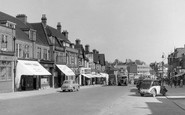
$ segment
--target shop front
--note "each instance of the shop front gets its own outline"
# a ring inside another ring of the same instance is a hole
[[[53,86],[53,81],[52,77],[42,76],[40,82],[41,80],[41,88],[43,89],[48,88]],[[53,75],[54,73],[54,62],[53,61],[49,61],[41,60],[40,63],[45,69]]]
[[[83,86],[86,85],[92,85],[93,83],[92,78],[93,80],[93,77],[91,73],[91,68],[82,68],[84,67],[80,68],[80,72],[79,79],[79,81],[80,79],[79,84]]]
[[[62,84],[64,80],[75,80],[76,77],[74,72],[68,67],[65,65],[58,65],[57,63],[57,66],[56,64],[57,68],[55,72],[54,79],[55,88],[60,87],[61,87]]]
[[[17,61],[16,74],[15,81],[16,89],[19,90],[34,90],[42,88],[43,84],[49,85],[48,84],[48,80],[50,76],[51,78],[51,73],[46,70],[39,62],[35,61],[19,60]]]
[[[15,60],[13,56],[0,55],[0,93],[9,92],[13,92],[14,90],[14,72],[13,74],[14,66],[14,60]]]

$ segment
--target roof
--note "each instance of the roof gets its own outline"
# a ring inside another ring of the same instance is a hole
[[[31,41],[26,33],[23,32],[20,28],[16,27],[16,39],[28,42],[32,42]]]
[[[29,39],[28,35],[21,30],[23,28],[30,28],[30,26],[24,23],[20,20],[14,17],[0,11],[0,20],[6,20],[10,21],[14,23],[16,23],[16,39],[18,39],[26,41],[30,41],[31,42]]]
[[[98,63],[99,61],[99,54],[95,54],[97,53],[93,54],[93,59],[94,63]]]
[[[61,32],[54,28],[50,26],[47,26],[46,29],[48,36],[53,36],[59,38],[60,40],[64,40],[66,42],[71,43]]]
[[[36,38],[36,43],[44,45],[48,45],[47,46],[51,43],[50,42],[48,39],[45,31],[42,23],[30,23],[30,24],[37,32],[36,31],[37,35],[36,33],[37,40]]]
[[[99,54],[99,58],[100,62],[101,65],[105,65],[105,55],[103,54]]]

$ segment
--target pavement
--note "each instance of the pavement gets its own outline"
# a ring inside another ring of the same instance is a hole
[[[185,85],[182,87],[177,86],[176,89],[174,86],[170,87],[172,86],[165,85],[166,89],[167,87],[168,92],[166,94],[166,98],[168,99],[178,106],[182,109],[185,110]]]
[[[0,93],[0,100],[4,100],[13,99],[27,97],[41,95],[45,95],[54,93],[59,92],[62,90],[59,88],[47,88],[45,89],[36,90],[26,91],[11,92],[9,93]],[[91,88],[100,87],[103,85],[91,85],[87,86],[82,86],[81,85],[80,90],[82,89]]]

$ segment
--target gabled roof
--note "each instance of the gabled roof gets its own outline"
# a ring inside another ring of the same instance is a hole
[[[54,28],[50,26],[47,26],[46,29],[47,33],[49,36],[53,36],[59,38],[61,40],[63,40],[68,43],[71,43],[61,32]]]
[[[44,29],[44,27],[42,23],[30,23],[30,24],[33,28],[33,29],[37,31],[36,34],[37,32],[36,37],[37,35],[36,43],[48,46],[48,45],[52,43],[48,40],[46,33]]]
[[[28,35],[21,30],[23,28],[31,28],[29,26],[24,23],[20,20],[14,17],[4,13],[0,11],[0,20],[5,20],[10,21],[14,23],[16,23],[16,29],[15,27],[16,31],[16,39],[25,40],[23,41],[31,42],[29,39]]]
[[[19,28],[31,28],[29,26],[24,23],[20,20],[14,17],[4,13],[0,11],[0,20],[6,20],[16,23],[16,26]]]

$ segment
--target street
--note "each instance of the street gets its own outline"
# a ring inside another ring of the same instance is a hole
[[[185,111],[178,106],[170,100],[165,97],[161,96],[154,98],[150,96],[143,97],[139,96],[135,87],[136,86],[106,86],[82,89],[78,92],[64,92],[58,91],[55,93],[45,95],[41,95],[12,99],[4,100],[0,100],[0,114],[3,115],[60,115],[122,115],[126,114],[133,115],[167,115],[165,114],[172,115],[184,115]]]

